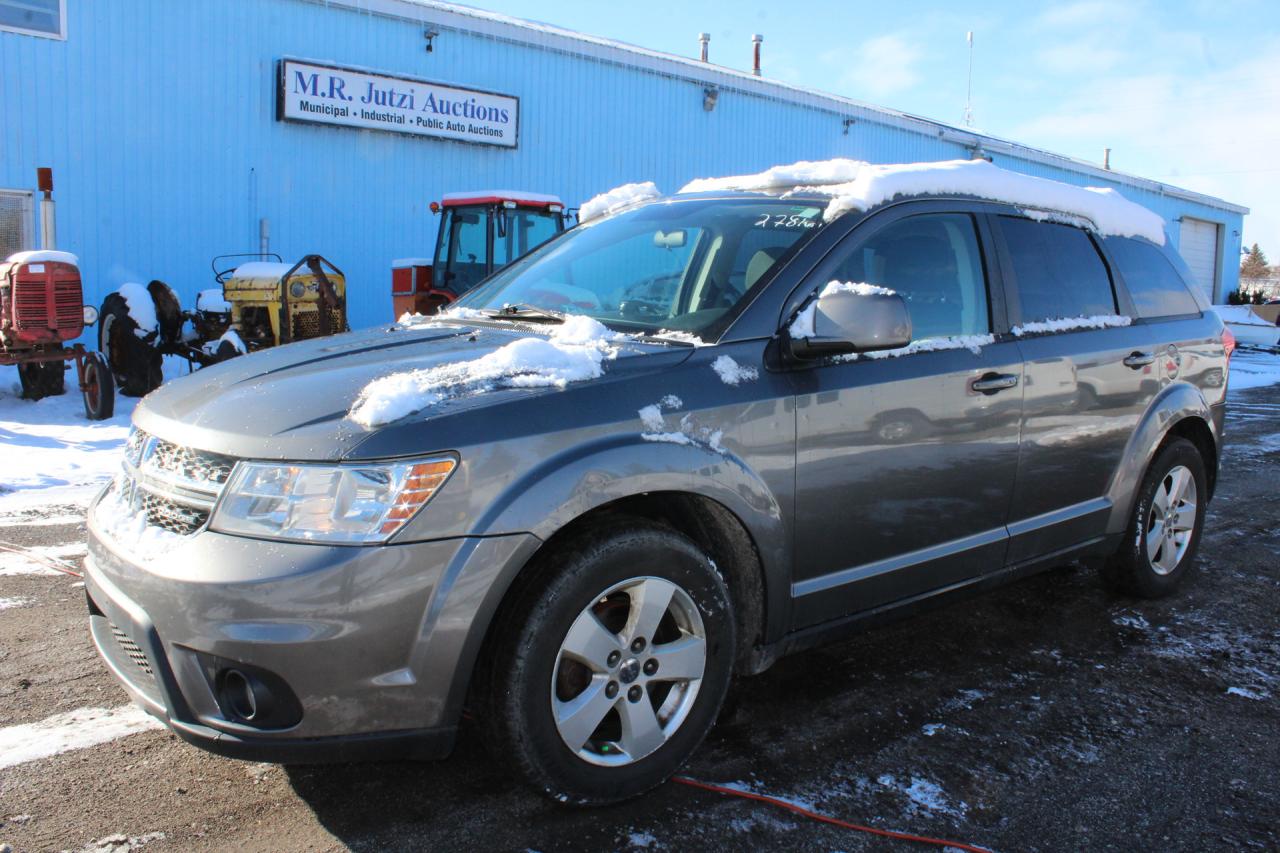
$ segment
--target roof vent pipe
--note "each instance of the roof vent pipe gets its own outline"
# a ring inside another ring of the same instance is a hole
[[[763,40],[763,36],[759,34],[752,34],[753,54],[753,68],[752,73],[756,76],[761,76],[761,44]]]
[[[709,52],[709,45],[710,33],[703,32],[699,34],[698,40],[700,45],[700,60],[703,62],[708,62]]]
[[[1103,164],[1103,168],[1107,170],[1111,170],[1110,161],[1111,148],[1104,148]]]

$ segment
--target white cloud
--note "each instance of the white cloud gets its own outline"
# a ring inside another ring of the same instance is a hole
[[[866,99],[878,99],[903,91],[915,85],[920,79],[918,65],[922,57],[920,48],[898,35],[888,34],[866,40],[853,51],[852,55],[845,51],[825,54],[824,60],[846,68],[839,82],[849,88],[851,97]]]

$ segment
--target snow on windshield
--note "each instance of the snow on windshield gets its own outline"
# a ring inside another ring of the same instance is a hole
[[[585,222],[591,219],[610,214],[637,203],[660,197],[661,193],[652,181],[647,182],[629,183],[597,195],[581,205],[578,216],[579,222]]]
[[[829,222],[849,210],[865,210],[895,198],[917,195],[963,195],[998,201],[1043,211],[1056,211],[1085,218],[1104,236],[1143,237],[1159,245],[1165,242],[1164,221],[1159,215],[1127,199],[1114,189],[1076,186],[1006,170],[981,159],[908,164],[880,165],[845,159],[825,161],[803,161],[787,166],[778,166],[754,175],[695,180],[684,186],[680,192],[725,191],[762,191],[788,189],[832,196],[823,217]]]
[[[434,367],[391,374],[372,381],[364,389],[350,412],[351,420],[367,428],[389,423],[434,405],[449,397],[496,388],[564,387],[570,383],[599,377],[603,374],[602,361],[616,356],[617,349],[610,343],[623,336],[611,331],[596,320],[583,316],[571,316],[553,330],[549,337],[527,337],[516,340],[475,360],[455,362]]]

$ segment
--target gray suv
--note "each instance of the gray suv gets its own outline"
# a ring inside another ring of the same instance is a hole
[[[823,220],[828,197],[801,193],[692,193],[645,203],[571,229],[483,283],[448,314],[274,349],[211,367],[160,388],[138,405],[122,472],[90,509],[86,586],[96,647],[134,699],[189,742],[225,755],[283,762],[444,756],[467,708],[488,742],[538,789],[566,803],[605,803],[633,796],[667,779],[696,748],[715,720],[732,675],[760,673],[775,660],[896,614],[1074,559],[1095,560],[1105,579],[1130,595],[1167,595],[1189,574],[1218,469],[1230,342],[1173,250],[1148,239],[1105,235],[1085,221],[967,197],[912,197]]]

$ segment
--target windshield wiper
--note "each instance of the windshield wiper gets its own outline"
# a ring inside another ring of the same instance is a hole
[[[497,309],[489,309],[485,312],[491,319],[509,319],[533,322],[562,323],[565,321],[565,314],[525,303],[507,304]]]

